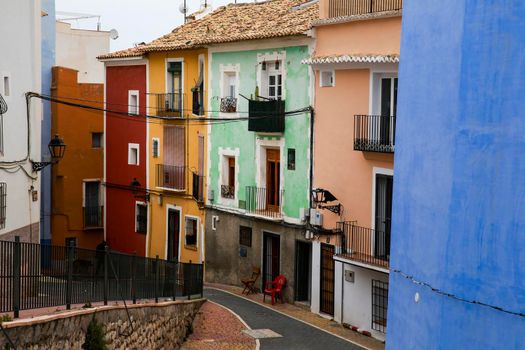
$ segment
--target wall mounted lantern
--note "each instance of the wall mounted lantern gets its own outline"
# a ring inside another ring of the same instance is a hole
[[[312,190],[312,199],[314,206],[320,209],[326,209],[338,215],[342,214],[341,213],[341,209],[342,205],[340,204],[330,205],[326,205],[326,203],[335,201],[338,199],[329,191],[321,188],[317,188]]]
[[[55,135],[53,139],[49,142],[48,147],[51,157],[51,161],[47,162],[32,162],[33,171],[36,172],[40,171],[44,168],[49,165],[58,163],[64,156],[66,148],[64,141],[59,135]]]
[[[141,188],[141,185],[139,181],[135,178],[133,178],[133,180],[130,184],[131,189],[133,194],[135,198],[139,199],[143,199],[145,202],[149,202],[150,198],[150,196],[149,192],[145,189]]]

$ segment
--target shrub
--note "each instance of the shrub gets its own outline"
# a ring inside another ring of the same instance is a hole
[[[103,326],[97,321],[94,316],[88,326],[87,330],[84,344],[82,345],[82,349],[87,350],[106,350],[107,348],[104,332]]]

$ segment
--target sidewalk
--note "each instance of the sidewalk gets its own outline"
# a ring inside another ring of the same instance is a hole
[[[182,346],[181,350],[252,350],[256,348],[256,341],[251,337],[241,332],[248,328],[233,314],[225,308],[212,302],[208,301],[202,306],[193,323],[193,332]]]
[[[385,346],[384,343],[370,337],[368,337],[343,327],[341,324],[318,315],[311,312],[306,308],[287,303],[282,304],[278,303],[272,306],[268,296],[263,304],[263,295],[260,293],[247,296],[242,294],[242,288],[235,286],[207,283],[204,287],[214,288],[228,292],[244,298],[253,302],[263,305],[281,313],[309,324],[348,340],[365,348],[375,350],[384,350]]]

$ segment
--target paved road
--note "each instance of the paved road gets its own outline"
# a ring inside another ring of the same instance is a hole
[[[204,296],[210,300],[222,305],[230,309],[236,313],[253,329],[270,329],[282,335],[282,338],[260,339],[261,345],[261,350],[279,350],[283,349],[288,350],[361,350],[364,349],[335,336],[264,307],[236,296],[214,289],[205,289]]]

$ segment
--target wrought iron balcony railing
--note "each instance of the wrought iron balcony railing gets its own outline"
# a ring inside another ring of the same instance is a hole
[[[389,153],[393,153],[395,147],[396,116],[365,115],[354,115],[354,150],[361,151],[365,151]]]
[[[223,97],[225,98],[221,98],[220,108],[220,112],[227,113],[232,113],[236,112],[237,102],[237,98],[231,97]]]
[[[149,95],[155,96],[156,103],[155,108],[156,115],[161,116],[178,118],[183,116],[183,94],[180,92],[176,92],[174,93],[150,93]]]
[[[387,269],[389,268],[390,250],[390,233],[358,226],[353,222],[339,222],[337,225],[339,233],[341,231],[343,236],[342,249],[342,256],[351,260]]]
[[[192,197],[199,203],[203,203],[204,201],[204,176],[197,174],[199,173],[192,172]]]
[[[157,180],[156,185],[157,187],[164,188],[181,191],[185,191],[186,170],[186,166],[177,166],[162,164],[157,164],[156,173]]]
[[[271,132],[282,133],[285,129],[285,100],[262,100],[264,101],[249,100],[249,113],[248,130],[258,132]]]
[[[99,228],[103,227],[103,219],[102,221],[103,214],[103,207],[101,206],[87,206],[83,208],[84,218],[84,228]]]
[[[225,185],[221,185],[221,197],[224,198],[233,199],[235,196],[235,187],[233,186]]]
[[[260,188],[249,186],[246,189],[246,212],[272,218],[281,218],[282,198],[285,190],[268,190],[265,188]]]
[[[328,14],[329,18],[348,16],[390,11],[402,10],[403,5],[403,0],[328,0]]]

